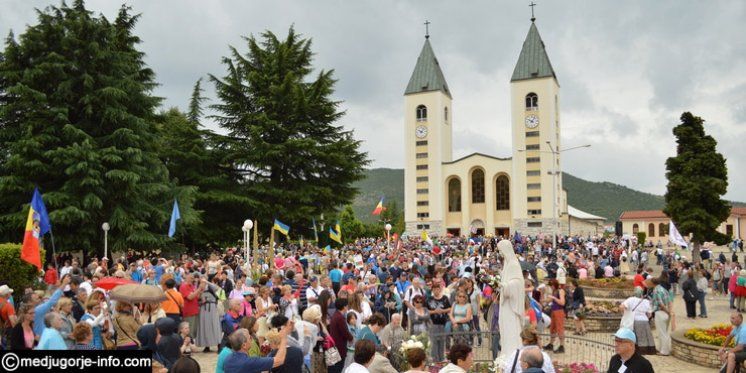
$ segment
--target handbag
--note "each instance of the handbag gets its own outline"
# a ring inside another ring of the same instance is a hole
[[[338,349],[334,346],[333,346],[328,349],[324,351],[325,363],[326,361],[327,366],[332,366],[342,361],[341,355],[339,353]]]
[[[644,299],[641,299],[635,307],[631,310],[625,310],[620,322],[620,328],[626,328],[632,330],[633,330],[634,324],[634,312],[639,305],[641,304]]]

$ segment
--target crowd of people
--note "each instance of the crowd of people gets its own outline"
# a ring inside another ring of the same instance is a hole
[[[496,249],[499,238],[469,238],[447,237],[435,241],[364,239],[328,251],[312,245],[278,244],[273,258],[267,258],[267,247],[256,249],[247,267],[241,250],[232,249],[170,258],[141,256],[131,252],[113,261],[105,258],[84,263],[69,254],[59,257],[60,269],[50,264],[42,277],[47,290],[24,289],[24,294],[16,297],[7,285],[0,286],[0,314],[3,326],[3,347],[7,349],[146,349],[152,351],[156,367],[172,372],[198,372],[201,366],[190,356],[197,351],[218,353],[216,372],[373,372],[424,371],[426,366],[442,366],[441,372],[464,372],[473,362],[472,346],[487,346],[496,358],[500,352],[499,308],[501,258]],[[616,335],[618,355],[608,364],[645,364],[644,354],[671,354],[670,327],[675,294],[681,293],[687,307],[687,317],[696,317],[693,306],[700,303],[700,317],[707,317],[704,294],[710,291],[732,294],[731,307],[743,310],[746,286],[746,274],[736,262],[709,259],[696,266],[682,259],[676,251],[642,247],[632,239],[581,237],[559,237],[554,248],[551,237],[515,235],[511,237],[525,277],[525,327],[521,333],[522,349],[505,352],[505,372],[555,372],[548,352],[565,354],[565,322],[572,319],[575,334],[586,334],[583,317],[586,301],[579,279],[634,276],[635,292],[620,308],[635,315]],[[162,288],[166,298],[162,302],[133,304],[109,299],[107,291],[95,285],[107,275]],[[405,348],[408,337],[427,334],[431,347],[427,353],[421,348]],[[664,271],[654,277],[649,261],[653,256]],[[653,317],[660,341],[656,347],[648,319]],[[549,342],[541,347],[538,334],[549,331]],[[724,361],[742,358],[732,351],[723,353]]]

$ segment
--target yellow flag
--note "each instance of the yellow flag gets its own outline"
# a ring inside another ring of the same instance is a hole
[[[421,240],[424,241],[429,241],[429,237],[427,231],[425,230],[423,230],[421,236]]]

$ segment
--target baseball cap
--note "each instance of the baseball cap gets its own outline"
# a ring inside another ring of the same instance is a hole
[[[7,285],[4,285],[0,286],[0,295],[4,295],[2,296],[8,295],[13,293],[13,289],[12,289]]]
[[[614,335],[616,339],[620,339],[632,341],[634,343],[636,343],[636,337],[634,333],[631,329],[627,328],[620,328]]]

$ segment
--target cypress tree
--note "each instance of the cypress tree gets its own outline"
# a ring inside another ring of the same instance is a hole
[[[709,241],[724,244],[729,238],[716,230],[720,224],[728,218],[731,206],[720,197],[726,193],[728,184],[725,158],[716,151],[717,142],[713,137],[705,134],[703,119],[686,112],[681,115],[681,123],[672,130],[677,140],[677,156],[668,158],[666,162],[668,184],[665,196],[666,205],[663,211],[670,217],[682,235],[692,235],[691,240],[693,245],[692,260],[696,262],[701,260],[699,252],[702,243]]]
[[[354,139],[351,133],[335,123],[343,114],[339,109],[340,102],[332,99],[334,85],[333,70],[321,71],[313,77],[311,40],[302,38],[291,27],[286,37],[281,41],[269,30],[261,34],[261,41],[252,36],[247,38],[248,51],[244,56],[236,48],[231,48],[231,56],[222,58],[228,72],[224,77],[209,76],[215,84],[219,102],[212,106],[219,114],[214,117],[220,126],[228,132],[225,143],[229,158],[243,178],[247,192],[257,203],[251,214],[264,221],[271,221],[275,216],[292,226],[295,232],[308,225],[310,218],[324,212],[329,212],[351,202],[356,190],[351,183],[363,177],[363,166],[367,164],[367,155],[359,150],[360,142]]]
[[[0,110],[0,146],[4,153],[0,167],[0,228],[5,239],[17,241],[22,235],[27,204],[34,186],[38,185],[44,194],[58,246],[66,250],[102,248],[101,222],[108,221],[110,225],[109,240],[111,249],[156,249],[165,243],[173,197],[179,198],[183,220],[193,219],[190,204],[192,188],[178,188],[168,178],[168,171],[158,157],[154,113],[161,100],[151,94],[156,84],[153,71],[144,64],[142,52],[136,48],[140,40],[133,32],[138,16],[130,14],[130,8],[123,5],[113,23],[102,16],[95,16],[78,0],[71,6],[50,7],[38,12],[38,23],[27,28],[17,41],[12,35],[7,38],[0,67],[0,96],[3,100]]]

